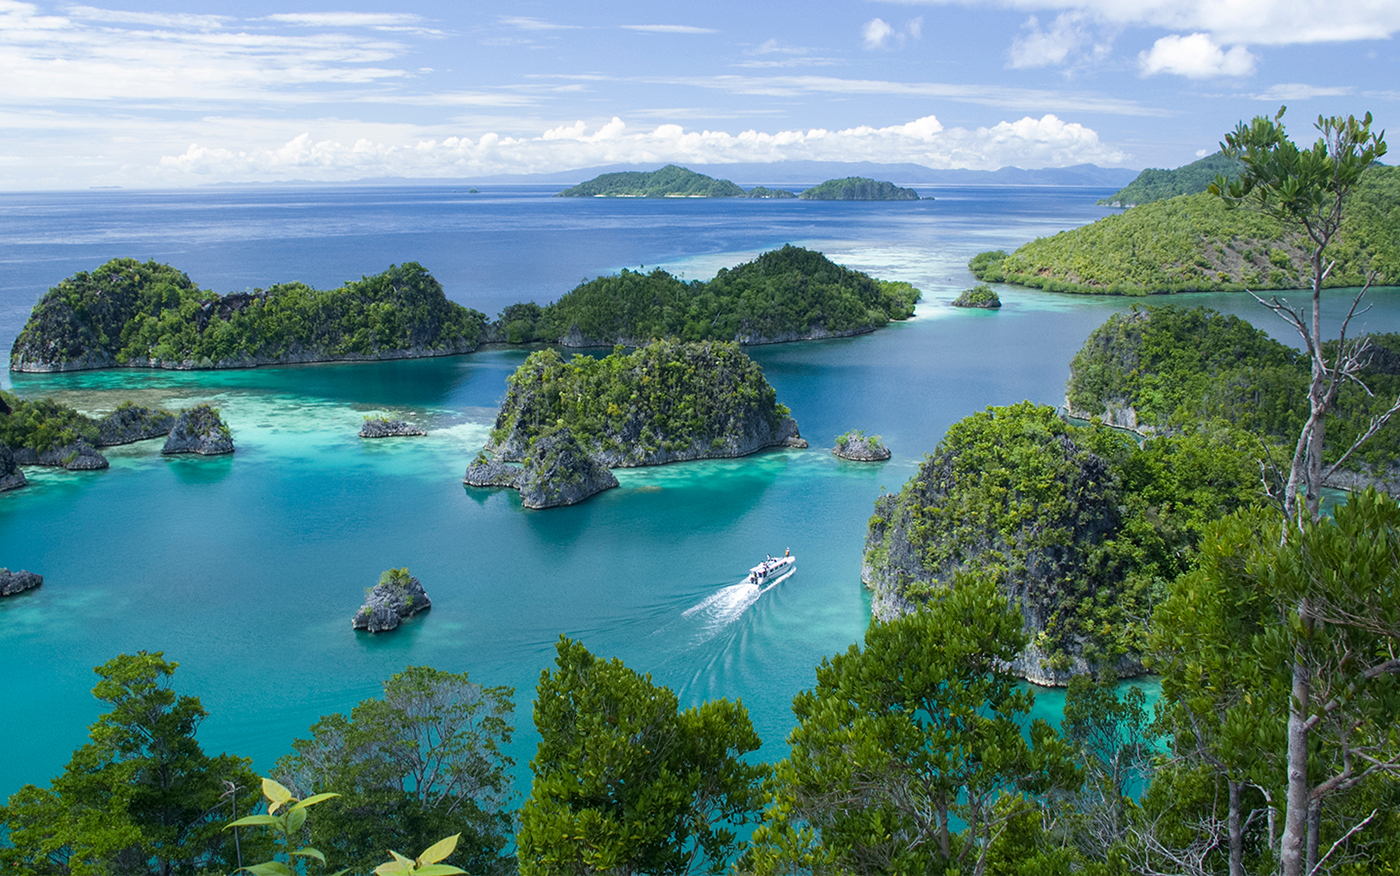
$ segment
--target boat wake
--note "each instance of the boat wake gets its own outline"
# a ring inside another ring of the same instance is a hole
[[[795,568],[772,580],[757,584],[750,583],[746,580],[722,588],[681,613],[681,624],[689,634],[681,640],[690,648],[706,643],[723,633],[766,593],[794,574]],[[673,634],[677,631],[674,624],[657,631],[658,634]]]

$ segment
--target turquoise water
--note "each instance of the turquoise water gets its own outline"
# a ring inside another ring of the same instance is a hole
[[[516,688],[519,776],[534,747],[529,702],[561,632],[674,688],[686,704],[717,696],[743,698],[765,743],[763,757],[783,756],[793,694],[812,683],[814,665],[860,638],[870,614],[858,574],[864,530],[875,497],[904,483],[952,422],[990,404],[1062,401],[1068,360],[1092,328],[1132,301],[1072,298],[1007,288],[999,313],[955,310],[946,303],[968,284],[966,256],[1097,218],[1099,190],[955,190],[903,212],[815,201],[762,213],[749,204],[571,202],[509,189],[467,204],[442,192],[351,190],[193,194],[7,196],[0,200],[1,339],[8,346],[40,291],[64,276],[120,253],[168,260],[219,292],[301,275],[323,285],[416,257],[441,277],[451,296],[492,313],[511,300],[552,298],[583,277],[631,264],[661,264],[696,278],[785,241],[821,247],[846,264],[919,284],[927,294],[914,319],[865,337],[751,349],[814,449],[617,472],[622,486],[574,508],[529,512],[513,492],[465,489],[461,472],[485,439],[508,376],[529,351],[499,349],[437,360],[194,373],[116,371],[9,377],[23,395],[51,395],[90,412],[126,397],[178,407],[207,400],[221,407],[239,448],[231,458],[161,458],[158,440],[111,450],[109,471],[77,474],[30,468],[31,487],[0,495],[0,564],[43,573],[44,588],[0,603],[0,660],[5,708],[0,710],[0,796],[57,774],[97,713],[91,668],[121,651],[161,650],[180,663],[176,688],[199,696],[211,714],[199,733],[206,750],[247,754],[265,769],[318,717],[377,693],[380,680],[410,664],[429,664]],[[348,619],[382,569],[405,565],[422,579],[435,607],[390,636],[352,632]],[[895,458],[880,466],[843,462],[826,452],[836,435],[854,427],[883,435]],[[355,432],[370,412],[403,416],[426,427],[428,437],[365,442]],[[787,547],[800,559],[795,574],[761,591],[741,584],[748,566]],[[1371,329],[1400,330],[1395,292],[1382,291],[1366,321]],[[1255,306],[1237,296],[1189,296],[1200,301],[1262,320]],[[1053,717],[1060,701],[1052,691],[1039,700],[1040,713]],[[517,283],[507,265],[530,266]]]

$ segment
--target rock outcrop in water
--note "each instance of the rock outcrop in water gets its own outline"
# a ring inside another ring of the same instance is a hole
[[[856,430],[837,437],[832,453],[840,458],[852,461],[871,462],[887,461],[892,457],[888,447],[883,444],[879,436],[866,436],[862,430]]]
[[[372,439],[379,438],[425,436],[427,432],[411,423],[401,420],[394,420],[384,417],[366,417],[358,437]]]
[[[12,448],[14,459],[18,465],[35,465],[61,467],[71,471],[87,471],[105,469],[109,467],[109,461],[84,439],[79,438],[67,444],[51,447],[42,451],[37,451],[29,447]]]
[[[96,446],[116,446],[169,435],[176,421],[175,415],[163,410],[141,407],[129,401],[121,404],[111,413],[97,421],[98,433]]]
[[[18,572],[12,572],[7,568],[0,567],[0,597],[11,596],[40,586],[43,582],[42,576],[28,571],[22,570]]]
[[[162,454],[174,454],[193,453],[203,455],[216,455],[232,453],[235,449],[230,430],[223,422],[218,411],[205,403],[180,412],[162,450]]]
[[[0,492],[18,488],[26,485],[27,481],[23,472],[19,467],[10,448],[4,444],[0,444]]]
[[[367,588],[366,601],[352,618],[352,627],[374,633],[394,630],[406,619],[430,608],[431,603],[418,578],[410,575],[407,568],[386,570],[373,588]]]

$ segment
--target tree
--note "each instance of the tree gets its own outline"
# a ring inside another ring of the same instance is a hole
[[[1335,351],[1329,355],[1322,337],[1320,292],[1335,262],[1327,259],[1327,250],[1341,227],[1344,207],[1364,172],[1387,152],[1383,133],[1372,133],[1370,112],[1360,120],[1352,116],[1319,117],[1315,125],[1322,136],[1310,147],[1301,149],[1288,137],[1281,120],[1287,107],[1282,107],[1273,119],[1257,116],[1250,124],[1239,123],[1221,145],[1225,156],[1241,160],[1243,169],[1233,181],[1219,175],[1208,189],[1231,205],[1250,203],[1305,237],[1310,263],[1311,310],[1293,306],[1276,295],[1267,301],[1255,294],[1260,303],[1286,320],[1299,333],[1312,366],[1308,393],[1309,415],[1297,438],[1282,501],[1285,516],[1294,521],[1304,513],[1313,519],[1318,518],[1322,485],[1359,445],[1376,433],[1400,407],[1400,400],[1375,418],[1346,452],[1324,470],[1323,463],[1326,418],[1341,388],[1350,382],[1365,388],[1358,374],[1369,361],[1371,348],[1367,338],[1347,338],[1348,327],[1371,283],[1370,277],[1355,297],[1343,321]]]
[[[762,825],[755,831],[750,862],[757,873],[956,872],[983,874],[997,853],[999,840],[1026,817],[1031,796],[1079,783],[1067,748],[1044,721],[1036,720],[1023,735],[1022,723],[1034,699],[1005,668],[1026,643],[1021,618],[989,578],[962,577],[916,612],[889,622],[873,622],[860,645],[818,666],[816,687],[795,697],[793,708],[799,722],[789,737],[793,753],[775,769],[776,784]],[[955,836],[954,819],[966,826]]]
[[[15,873],[187,873],[210,867],[237,867],[236,838],[221,831],[224,819],[251,811],[257,800],[258,779],[245,759],[226,755],[206,756],[193,736],[206,714],[197,697],[177,696],[168,683],[178,664],[143,651],[133,655],[121,655],[94,669],[101,678],[92,693],[111,708],[90,727],[91,741],[76,751],[64,772],[47,788],[25,785],[0,812],[9,832],[11,848],[0,849],[0,864]]]
[[[513,824],[509,811],[512,759],[502,751],[512,738],[513,690],[507,687],[484,687],[471,682],[466,673],[451,673],[427,667],[410,667],[383,682],[383,697],[361,701],[348,716],[338,713],[322,718],[311,726],[311,738],[293,742],[294,753],[279,760],[274,772],[299,798],[334,791],[341,797],[317,808],[317,831],[333,859],[351,867],[369,869],[382,860],[385,849],[423,849],[444,835],[461,833],[454,860],[478,874],[501,869],[500,855]]]
[[[606,661],[592,655],[581,643],[560,636],[555,670],[542,672],[533,716],[541,740],[531,765],[534,776],[531,795],[520,812],[521,828],[517,838],[522,876],[541,874],[645,873],[654,874],[721,873],[738,847],[736,829],[757,820],[767,767],[740,759],[761,745],[743,705],[721,699],[679,712],[676,695],[615,660]]]

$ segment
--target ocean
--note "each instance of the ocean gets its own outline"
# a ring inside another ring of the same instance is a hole
[[[529,351],[497,348],[445,359],[190,373],[125,370],[0,377],[0,383],[25,396],[51,396],[86,411],[106,411],[125,398],[177,408],[206,400],[221,408],[238,448],[229,458],[161,458],[159,440],[106,450],[112,468],[92,474],[29,468],[30,486],[0,495],[0,565],[44,574],[42,589],[0,602],[0,797],[58,774],[98,713],[92,668],[121,652],[160,651],[179,664],[174,688],[200,697],[209,714],[198,734],[206,751],[248,755],[264,771],[321,715],[348,710],[404,666],[426,664],[515,689],[517,790],[528,791],[532,692],[562,633],[675,689],[684,706],[719,696],[743,700],[773,761],[785,755],[792,695],[814,683],[814,666],[860,639],[870,617],[860,578],[861,545],[875,498],[904,484],[954,421],[992,404],[1062,402],[1069,360],[1095,325],[1139,300],[1073,297],[1005,287],[1000,312],[954,310],[948,303],[970,283],[969,256],[1075,227],[1111,212],[1093,205],[1108,189],[939,187],[920,190],[936,199],[896,203],[553,199],[557,187],[482,187],[482,192],[430,187],[213,188],[172,192],[106,191],[0,195],[0,342],[8,350],[40,294],[65,277],[122,255],[170,263],[220,294],[296,279],[324,288],[410,260],[427,266],[453,299],[492,315],[514,301],[547,302],[597,274],[656,266],[699,279],[789,242],[880,278],[911,281],[925,293],[914,319],[862,337],[749,348],[813,447],[616,473],[622,486],[575,507],[530,512],[513,492],[464,488],[461,473],[485,440],[509,375]],[[403,565],[422,580],[434,607],[391,635],[353,633],[349,620],[382,570]],[[858,428],[882,436],[895,455],[885,464],[844,463],[827,452],[839,433]],[[1285,326],[1242,295],[1184,295],[1171,300],[1237,312],[1288,341]],[[428,429],[427,437],[366,442],[355,435],[364,414],[404,416]],[[750,565],[788,548],[799,559],[795,574],[760,591],[741,583]],[[1394,290],[1377,290],[1363,329],[1400,331],[1400,303]],[[1054,718],[1063,699],[1054,691],[1038,691],[1037,713]]]

